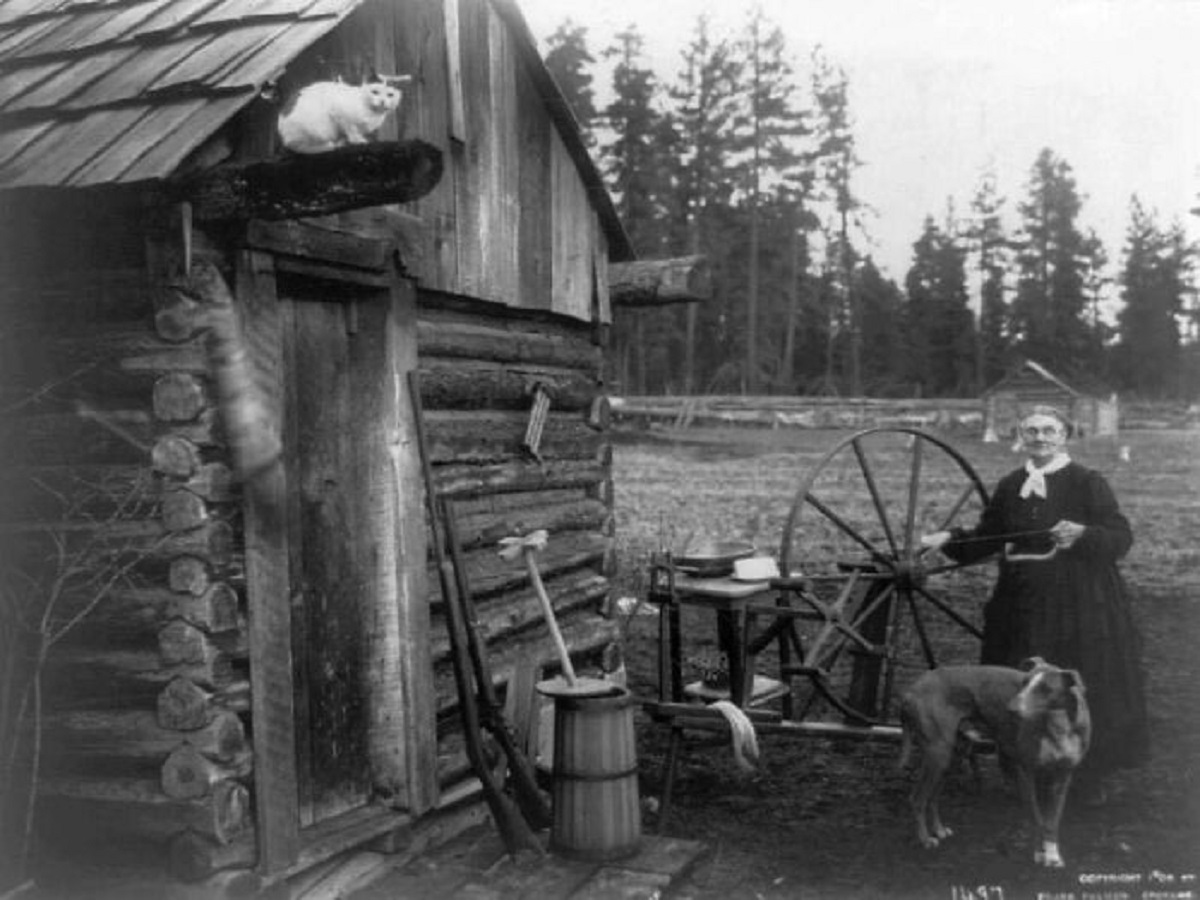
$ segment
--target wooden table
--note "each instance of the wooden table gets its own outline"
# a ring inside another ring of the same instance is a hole
[[[748,715],[756,730],[822,737],[895,740],[900,730],[889,726],[860,726],[820,721],[808,722],[793,719],[790,680],[802,670],[805,654],[795,621],[815,617],[813,612],[793,605],[797,589],[779,590],[769,581],[743,581],[728,577],[691,577],[661,564],[652,564],[649,600],[659,608],[659,682],[657,699],[647,699],[641,704],[653,720],[671,727],[657,827],[662,831],[670,808],[678,757],[685,728],[713,732],[725,744],[730,727],[722,714],[699,700],[728,699]],[[714,612],[719,646],[728,659],[729,687],[728,693],[684,684],[681,612],[683,605],[706,609]],[[757,655],[774,643],[778,654],[777,679],[758,676],[754,672]],[[761,616],[771,621],[759,634],[753,633],[754,623]],[[766,703],[780,698],[781,710],[764,708]]]
[[[718,644],[728,661],[730,686],[728,697],[736,706],[745,707],[756,699],[753,695],[753,655],[749,650],[748,629],[756,614],[773,602],[774,594],[768,581],[744,581],[728,577],[703,578],[677,574],[674,583],[674,602],[660,603],[660,649],[665,650],[659,657],[670,666],[660,670],[660,700],[682,703],[686,698],[682,675],[682,637],[679,619],[681,605],[693,606],[710,610],[715,614]]]

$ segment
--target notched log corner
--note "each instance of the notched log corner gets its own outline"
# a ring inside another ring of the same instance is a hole
[[[381,142],[340,148],[321,154],[283,156],[253,163],[221,165],[168,182],[166,189],[169,201],[191,203],[193,217],[199,221],[242,220],[248,219],[281,220],[330,214],[365,207],[414,201],[428,194],[439,182],[443,173],[442,151],[429,143],[416,139],[397,142]]]

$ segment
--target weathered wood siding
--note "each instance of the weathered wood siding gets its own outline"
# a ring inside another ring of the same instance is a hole
[[[381,138],[421,138],[443,150],[446,166],[442,182],[428,196],[402,209],[410,227],[404,233],[416,243],[406,255],[407,270],[425,288],[487,300],[511,307],[552,311],[587,322],[610,322],[607,281],[608,250],[601,224],[577,168],[544,105],[506,21],[487,0],[399,0],[372,0],[292,65],[282,83],[285,90],[337,73],[351,79],[369,65],[382,72],[413,75],[396,118],[384,124]],[[261,111],[260,129],[273,125],[273,111]]]

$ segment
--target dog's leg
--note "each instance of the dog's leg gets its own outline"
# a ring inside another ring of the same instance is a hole
[[[918,841],[926,848],[936,847],[942,839],[950,835],[951,831],[942,824],[937,810],[936,801],[944,776],[952,757],[952,748],[939,745],[925,746],[919,773],[912,794],[912,805],[916,822]]]
[[[1072,776],[1071,771],[1063,773],[1052,773],[1048,775],[1047,794],[1047,801],[1043,814],[1041,826],[1041,837],[1042,843],[1041,862],[1045,867],[1060,868],[1064,865],[1058,846],[1058,838],[1059,826]]]
[[[1016,773],[1019,790],[1024,801],[1032,821],[1032,834],[1035,847],[1034,852],[1034,862],[1039,865],[1044,864],[1043,833],[1043,819],[1038,787],[1033,773],[1028,770],[1025,766],[1018,763],[1016,767]]]
[[[940,797],[945,781],[945,769],[935,784],[932,796],[929,803],[930,825],[933,834],[939,842],[953,835],[953,831],[943,823],[940,817]]]

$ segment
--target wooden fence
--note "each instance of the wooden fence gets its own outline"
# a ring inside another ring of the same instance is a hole
[[[902,399],[719,395],[697,396],[613,396],[610,400],[614,421],[618,427],[647,428],[674,428],[728,426],[732,425],[768,428],[841,429],[876,427],[896,427],[983,432],[983,403],[975,398],[953,399]]]

